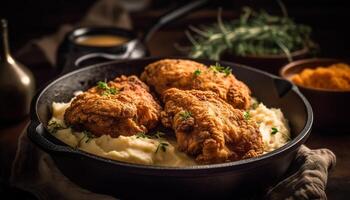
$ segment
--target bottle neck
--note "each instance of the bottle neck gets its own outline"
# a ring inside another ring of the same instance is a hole
[[[8,34],[7,23],[5,19],[1,19],[0,34],[0,60],[6,60],[10,55],[9,45],[8,40]]]

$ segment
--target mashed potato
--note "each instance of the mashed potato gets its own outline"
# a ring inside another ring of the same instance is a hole
[[[286,119],[280,109],[272,108],[267,108],[263,103],[259,103],[255,108],[250,110],[249,114],[252,120],[256,121],[258,123],[260,131],[261,132],[264,145],[264,151],[269,152],[274,150],[282,146],[287,143],[290,139],[290,132],[287,120]]]
[[[117,138],[113,138],[108,135],[104,135],[99,137],[95,137],[87,132],[77,132],[66,126],[64,122],[64,116],[65,110],[69,107],[70,103],[59,103],[53,102],[52,109],[53,116],[49,123],[48,127],[53,135],[68,145],[99,156],[116,160],[140,164],[152,165],[171,166],[175,167],[196,165],[194,159],[177,150],[175,140],[168,138],[151,138],[144,135],[126,136],[120,136]],[[290,133],[287,121],[284,117],[280,109],[268,108],[261,103],[249,110],[249,120],[253,120],[257,122],[263,139],[265,152],[270,152],[282,146],[290,140]]]
[[[63,120],[65,109],[69,107],[70,103],[52,103],[52,110],[53,116],[49,123],[49,128],[54,136],[70,146],[75,147],[87,152],[107,158],[134,163],[152,165],[175,166],[188,166],[195,165],[194,160],[182,152],[176,151],[175,142],[165,138],[155,139],[142,136],[120,136],[117,138],[113,138],[108,135],[104,135],[100,137],[93,137],[85,132],[80,132],[74,131],[70,128],[66,127]]]

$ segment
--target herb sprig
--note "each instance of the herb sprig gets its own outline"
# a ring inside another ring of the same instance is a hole
[[[142,138],[153,139],[151,138],[158,139],[163,139],[163,135],[164,137],[165,135],[166,134],[160,131],[158,131],[152,135],[148,135],[143,132],[141,132],[137,134],[136,133],[136,138]]]
[[[48,127],[48,131],[52,134],[56,133],[57,131],[64,128],[63,126],[56,121],[55,120],[51,120],[51,122],[50,120],[47,126]]]
[[[80,147],[82,142],[83,142],[84,139],[85,141],[85,143],[89,143],[93,138],[96,138],[96,136],[89,131],[85,130],[81,133],[83,133],[83,135],[78,142],[75,148],[76,148]]]
[[[223,23],[221,16],[221,10],[219,10],[217,23],[204,27],[199,28],[191,26],[189,31],[185,31],[187,36],[192,45],[190,53],[190,57],[197,58],[206,58],[218,60],[223,53],[227,53],[240,56],[253,55],[278,55],[285,54],[291,62],[292,59],[291,52],[307,48],[308,49],[315,49],[316,45],[310,38],[311,34],[311,28],[305,25],[297,24],[291,19],[288,16],[285,8],[281,5],[284,16],[277,16],[271,15],[264,11],[257,12],[248,7],[243,8],[243,11],[239,19]]]
[[[153,135],[153,136],[158,139],[163,139],[163,136],[165,136],[165,133],[158,131]]]
[[[152,135],[147,135],[143,132],[138,133],[136,136],[136,138],[140,138],[155,139],[159,140],[159,143],[156,149],[155,153],[157,153],[159,150],[160,149],[164,152],[166,152],[166,149],[169,145],[169,143],[162,141],[163,139],[163,135],[164,137],[165,133],[158,131]]]
[[[255,110],[259,105],[259,103],[258,102],[254,102],[251,107],[251,109]]]
[[[189,119],[192,115],[192,113],[188,111],[184,111],[179,114],[181,118],[183,121]]]
[[[85,139],[86,137],[85,143],[89,143],[92,139],[96,137],[97,136],[93,135],[90,131],[83,131],[84,135]]]
[[[278,129],[276,127],[272,127],[271,130],[271,134],[274,135],[277,133],[278,133]]]
[[[164,152],[166,152],[166,149],[169,145],[169,143],[163,142],[159,142],[159,143],[155,152],[156,154],[159,150],[160,149]]]
[[[249,111],[244,111],[243,114],[243,116],[245,120],[249,120],[251,118],[250,113]]]
[[[193,72],[194,77],[196,77],[200,75],[201,74],[201,70],[197,69]]]
[[[117,88],[109,87],[107,83],[103,81],[99,81],[97,84],[97,87],[100,89],[104,90],[102,94],[104,96],[114,95],[120,92],[119,91]]]
[[[216,65],[211,65],[209,69],[213,71],[215,72],[213,73],[224,73],[225,75],[226,76],[227,76],[232,73],[232,69],[230,67],[226,67],[222,66],[218,63],[214,64]]]
[[[143,132],[141,132],[137,134],[136,137],[137,138],[146,138],[150,139],[153,138],[149,135],[147,135]]]

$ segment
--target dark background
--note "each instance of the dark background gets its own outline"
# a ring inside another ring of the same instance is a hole
[[[15,56],[18,51],[29,41],[56,32],[61,24],[68,23],[73,24],[81,19],[89,7],[96,1],[90,0],[6,0],[0,2],[0,17],[8,20],[10,32],[10,44]],[[297,22],[309,25],[313,28],[313,38],[320,46],[321,50],[319,56],[326,57],[332,57],[350,59],[350,4],[345,0],[284,0],[290,16]],[[246,5],[256,9],[265,9],[273,14],[281,14],[280,8],[275,0],[213,0],[209,5],[194,13],[165,27],[156,34],[150,42],[150,50],[152,55],[172,55],[178,53],[173,46],[175,42],[184,38],[183,32],[188,25],[198,25],[217,21],[216,20],[217,11],[218,7],[222,7],[224,12],[223,15],[224,19],[235,19],[239,14],[241,7]],[[148,8],[144,10],[130,13],[134,29],[140,33],[144,32],[160,15],[173,8],[189,1],[181,0],[174,1],[164,0],[153,0]],[[330,177],[327,189],[330,199],[343,199],[344,195],[348,194],[349,181],[341,179],[346,170],[346,161],[339,160],[339,167],[343,163],[343,168]],[[0,175],[0,193],[1,199],[32,199],[36,199],[28,194],[9,187],[5,180]],[[332,149],[339,144],[338,138],[328,137],[324,137],[323,140],[327,141],[325,147]],[[6,158],[2,158],[0,163],[13,157],[13,153],[16,147],[12,144],[11,148],[1,148],[7,149]],[[347,155],[346,150],[348,147],[345,143],[339,147],[341,153],[337,155],[339,159]],[[319,148],[325,146],[318,146],[319,142],[314,138],[309,139],[311,148]],[[4,173],[7,177],[9,169],[0,167],[2,176]],[[15,127],[13,131],[21,131],[25,126],[25,122],[21,126]],[[162,45],[167,45],[172,48],[158,48]],[[30,68],[36,67],[34,66],[27,66]],[[7,198],[7,195],[12,195]]]
[[[17,50],[31,39],[55,32],[62,23],[73,23],[79,20],[83,16],[85,12],[95,1],[91,0],[76,0],[72,1],[56,0],[7,0],[1,1],[0,10],[0,16],[8,19],[10,28],[10,40],[13,52]],[[295,21],[309,25],[313,28],[313,37],[316,42],[320,44],[321,50],[321,56],[346,58],[350,56],[350,4],[345,0],[283,0],[286,6],[290,15]],[[247,5],[257,9],[263,8],[272,13],[281,14],[280,9],[275,0],[222,0],[218,1],[214,1],[204,8],[196,13],[176,22],[166,28],[169,29],[175,29],[184,28],[191,24],[199,24],[216,21],[216,9],[220,6],[224,8],[224,18],[229,19],[236,18],[242,5]],[[174,1],[166,0],[153,0],[150,5],[146,10],[131,13],[131,17],[133,21],[134,29],[141,32],[159,16],[167,10],[187,1],[183,0]]]

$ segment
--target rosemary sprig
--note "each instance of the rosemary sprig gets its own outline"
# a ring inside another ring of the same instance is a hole
[[[218,17],[218,22],[209,26],[199,28],[190,26],[186,34],[193,46],[190,52],[190,56],[194,58],[206,58],[218,60],[223,53],[231,53],[239,56],[252,55],[276,55],[285,54],[291,61],[291,52],[306,48],[313,49],[316,45],[310,38],[311,32],[311,28],[308,26],[297,24],[289,18],[284,6],[281,6],[284,16],[277,16],[271,15],[264,11],[257,12],[248,7],[243,8],[240,18],[229,22],[223,22],[221,18],[221,10],[219,10]]]

